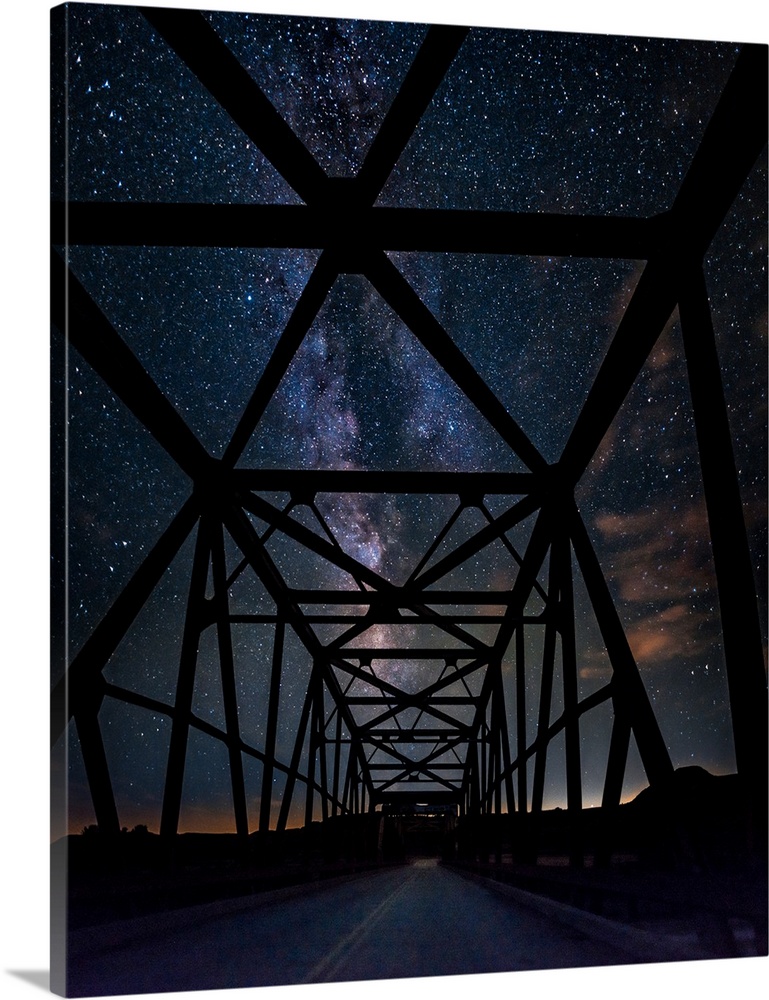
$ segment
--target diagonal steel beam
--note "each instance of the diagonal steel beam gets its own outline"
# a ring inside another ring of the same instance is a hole
[[[405,707],[411,707],[427,698],[431,698],[436,692],[469,675],[487,666],[485,659],[476,659],[451,673],[442,677],[428,685],[415,694],[411,694],[380,678],[373,674],[369,674],[360,668],[356,667],[347,660],[335,657],[332,661],[333,666],[370,685],[377,688],[385,694],[403,701]]]
[[[273,525],[281,532],[322,557],[329,563],[350,574],[354,580],[360,580],[377,589],[393,586],[389,581],[330,542],[305,525],[282,512],[260,496],[249,492],[240,492],[238,498],[243,507],[269,524]]]
[[[670,215],[679,240],[688,247],[692,257],[696,259],[704,254],[720,226],[767,140],[768,101],[767,96],[768,46],[748,44],[741,47],[736,62],[673,204]]]
[[[456,781],[461,779],[455,779],[455,781],[441,777],[432,770],[428,770],[417,767],[409,769],[403,769],[393,777],[378,784],[375,793],[380,794],[386,791],[394,785],[404,781],[408,782],[412,775],[416,773],[424,775],[424,780],[430,781],[440,785],[447,789],[454,791],[459,791]],[[458,767],[451,770],[463,771],[463,768]]]
[[[188,717],[190,727],[220,742],[228,748],[233,747],[240,752],[261,762],[265,765],[278,770],[287,775],[291,773],[291,767],[276,758],[269,758],[267,754],[244,742],[241,737],[235,742],[228,733],[191,712]],[[107,682],[104,686],[104,694],[121,701],[173,719],[176,713],[174,707]],[[297,772],[295,780],[306,783],[306,777]],[[316,785],[316,791],[321,792],[320,786]],[[336,805],[340,805],[337,796],[336,800]]]
[[[536,583],[538,575],[550,544],[549,508],[542,508],[537,516],[516,579],[510,592],[504,619],[494,644],[495,656],[500,665],[505,655],[514,630],[522,626],[525,620],[523,614],[527,602]]]
[[[418,760],[414,760],[397,750],[395,746],[381,742],[376,745],[382,752],[391,756],[400,763],[408,767],[428,764],[459,746],[466,747],[468,742],[460,737],[449,741],[443,741],[424,757]],[[464,766],[464,762],[458,760],[449,766],[453,769],[460,769]],[[381,765],[389,768],[395,765]]]
[[[64,259],[54,250],[52,254],[51,267],[54,279],[52,294],[52,321],[65,335],[70,343],[186,473],[193,479],[204,477],[210,469],[211,461],[207,453],[178,412],[159,388],[67,265]]]
[[[357,726],[357,730],[362,738],[365,733],[375,732],[377,726],[389,719],[396,719],[396,724],[398,724],[396,717],[402,712],[411,708],[417,707],[423,712],[449,725],[455,730],[471,735],[471,727],[465,724],[441,711],[429,703],[425,702],[418,705],[398,705],[368,721]]]
[[[55,686],[52,693],[52,744],[59,738],[67,722],[83,698],[87,698],[90,690],[99,680],[103,669],[193,528],[199,515],[196,499],[191,497],[184,505],[133,575],[121,593],[100,621],[72,662],[67,672]]]
[[[296,354],[338,274],[331,254],[326,252],[321,255],[269,360],[243,413],[223,456],[223,464],[232,468],[240,458],[275,392]]]
[[[519,567],[522,565],[522,558],[515,547],[505,534],[500,536],[500,540]],[[493,524],[496,520],[484,502],[479,505],[479,508],[489,524]],[[535,580],[535,588],[544,601],[547,602],[547,595],[543,587]]]
[[[514,419],[484,381],[399,271],[386,255],[378,253],[369,256],[361,265],[364,274],[381,296],[394,310],[419,341],[514,452],[534,472],[544,473],[548,467],[544,459]]]
[[[533,755],[542,752],[547,746],[574,718],[578,718],[612,698],[614,686],[610,683],[594,692],[562,714],[532,741],[525,749],[522,756],[516,757],[497,777],[498,781],[504,780],[511,776],[518,768],[523,766]]]
[[[433,540],[409,576],[406,582],[406,586],[413,586],[420,573],[429,562],[464,510],[465,505],[461,499],[459,503],[443,526]]]
[[[511,590],[505,618],[498,632],[492,656],[484,680],[471,730],[473,739],[477,741],[485,722],[488,704],[493,692],[498,686],[503,661],[514,633],[522,634],[521,614],[532,591],[539,571],[550,544],[548,510],[544,507],[539,513],[531,534],[518,575]],[[468,774],[468,781],[475,780],[475,776]],[[527,800],[523,799],[523,809]]]
[[[180,9],[141,7],[141,11],[154,29],[158,32],[249,138],[305,201],[317,200],[325,194],[327,178],[325,173],[215,30],[200,12]]]
[[[675,308],[678,294],[677,272],[684,259],[693,264],[702,257],[766,142],[767,130],[767,50],[765,46],[746,46],[740,55],[667,218],[668,236],[666,244],[646,266],[558,463],[569,481],[576,483],[584,473]]]
[[[373,587],[386,592],[399,593],[396,586],[313,531],[287,515],[256,494],[241,492],[238,498],[243,507],[328,561],[352,576],[355,581],[360,580]],[[409,608],[428,623],[435,625],[477,651],[486,649],[486,645],[477,637],[453,624],[451,620],[420,604],[408,604]],[[365,592],[356,592],[365,600],[367,596]]]
[[[469,28],[439,25],[430,28],[373,142],[355,179],[356,198],[363,204],[372,204],[387,180],[398,159],[416,130],[418,124],[468,33]]]
[[[224,512],[224,525],[261,580],[280,612],[290,624],[322,673],[326,684],[338,709],[342,714],[351,736],[355,753],[360,761],[365,761],[362,746],[357,738],[357,727],[347,705],[344,694],[316,635],[306,622],[303,614],[253,526],[242,509],[234,507]]]
[[[414,585],[421,588],[428,587],[451,571],[464,563],[517,524],[524,520],[541,506],[542,498],[539,494],[532,494],[520,501],[503,514],[481,529],[431,567],[426,570],[414,581]]]
[[[629,718],[636,738],[637,747],[650,784],[664,783],[672,776],[673,766],[650,701],[603,573],[601,566],[576,505],[572,505],[571,510],[566,512],[573,547],[613,669],[613,693],[624,714]]]
[[[676,282],[667,261],[655,259],[645,267],[566,444],[558,465],[567,481],[575,485],[586,470],[675,308],[677,299]]]
[[[405,693],[400,689],[372,673],[368,673],[360,667],[356,666],[348,661],[333,655],[330,659],[331,665],[335,668],[350,676],[378,689],[384,693],[396,698],[401,696]]]

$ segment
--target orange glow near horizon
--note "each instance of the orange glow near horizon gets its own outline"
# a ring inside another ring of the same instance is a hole
[[[189,805],[183,807],[178,828],[179,833],[191,833],[232,834],[236,832],[233,810],[220,810],[210,807]],[[70,811],[67,830],[52,828],[51,835],[52,842],[65,835],[80,835],[85,827],[97,824],[93,812],[80,811]],[[120,827],[129,831],[139,825],[146,826],[150,833],[159,833],[160,823],[159,814],[149,818],[138,809],[120,811]],[[304,825],[304,802],[295,802],[289,815],[287,826],[290,830]],[[257,799],[253,805],[252,816],[258,815],[259,802]],[[249,833],[255,832],[257,828],[256,822],[251,822]],[[273,812],[273,829],[275,820],[275,812]]]

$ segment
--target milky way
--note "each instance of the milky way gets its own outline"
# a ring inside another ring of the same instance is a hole
[[[378,205],[644,216],[669,209],[737,56],[737,45],[474,29],[468,36],[379,196]],[[604,569],[675,766],[698,763],[716,772],[732,771],[734,761],[715,583],[681,338],[675,313],[577,489],[578,502]],[[363,276],[339,276],[238,464],[245,468],[519,471],[522,464]],[[69,172],[53,171],[53,198],[78,200],[300,204],[300,199],[135,8],[71,6],[68,53]],[[220,457],[319,257],[320,250],[70,247],[72,270],[212,456]],[[388,256],[548,461],[557,461],[643,267],[638,261],[397,252]],[[69,407],[69,651],[76,653],[190,492],[188,478],[72,349],[63,372]],[[212,13],[207,19],[330,176],[354,176],[427,31],[416,25]],[[766,619],[766,247],[765,150],[708,253],[706,271],[764,626]],[[452,497],[322,496],[294,516],[321,534],[328,529],[346,552],[390,581],[403,583],[457,505]],[[104,671],[108,681],[172,703],[193,545],[188,541]],[[158,824],[170,727],[168,717],[107,699],[100,714],[121,822]],[[192,733],[181,828],[232,829],[226,750],[214,740]],[[262,624],[235,633],[242,734],[257,746],[263,741],[273,626]],[[581,695],[605,683],[611,673],[582,585],[576,580]],[[289,637],[277,753],[286,760],[310,670],[307,653]],[[291,586],[354,586],[347,576],[274,535],[272,553]],[[193,711],[216,726],[224,724],[213,641],[203,637]],[[515,566],[501,544],[463,571],[469,585],[511,586]],[[93,821],[82,763],[73,733],[70,758],[72,829]],[[245,575],[232,590],[232,611],[254,611],[265,598]],[[609,720],[599,715],[583,744],[586,770]],[[459,541],[485,524],[486,514],[474,509],[457,528]],[[246,776],[252,818],[258,815],[259,778],[249,761]],[[376,670],[407,687],[410,665],[394,662]],[[644,784],[640,762],[632,758],[626,789]],[[602,772],[586,783],[586,802],[600,796]],[[508,498],[488,498],[488,517],[509,507]],[[549,801],[561,802],[557,772]],[[61,67],[54,67],[54,89],[62,92]],[[54,355],[64,357],[59,334],[54,330]]]

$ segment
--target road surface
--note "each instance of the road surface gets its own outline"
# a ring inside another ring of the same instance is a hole
[[[255,896],[239,903],[236,912],[221,912],[210,906],[189,911],[186,926],[180,926],[179,914],[164,914],[138,922],[128,940],[108,936],[115,928],[95,928],[86,935],[81,929],[70,966],[69,993],[82,996],[445,975],[619,964],[631,961],[626,953],[584,935],[425,859],[404,867],[382,870],[280,898]]]

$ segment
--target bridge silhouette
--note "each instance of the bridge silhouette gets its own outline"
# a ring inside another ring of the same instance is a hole
[[[71,734],[81,755],[97,829],[69,854],[75,880],[96,856],[134,908],[110,916],[138,920],[167,906],[211,906],[216,893],[236,901],[249,889],[284,892],[289,884],[432,855],[465,871],[569,907],[592,893],[605,913],[626,915],[642,896],[670,902],[660,881],[618,882],[614,860],[627,853],[704,863],[701,850],[721,809],[730,819],[718,843],[759,860],[766,845],[767,736],[766,687],[761,616],[702,261],[766,143],[766,48],[743,45],[679,190],[666,211],[646,217],[377,206],[377,199],[472,29],[430,27],[354,177],[329,176],[204,16],[198,12],[141,8],[147,22],[302,200],[302,204],[220,204],[67,200],[52,207],[53,247],[310,248],[321,252],[221,454],[211,453],[59,250],[52,253],[53,321],[68,343],[192,482],[187,497],[66,667],[53,689],[52,744],[58,754]],[[715,579],[736,766],[728,787],[676,769],[628,636],[628,628],[580,507],[580,486],[676,308],[679,315]],[[386,304],[463,399],[504,444],[508,458],[500,469],[261,467],[251,448],[269,406],[286,405],[279,390],[338,282],[353,275]],[[557,460],[550,462],[395,263],[391,251],[639,260],[645,264]],[[170,723],[158,834],[125,830],[104,731],[106,707],[137,710]],[[183,592],[174,700],[117,680],[107,669],[186,544],[194,548]],[[226,758],[233,834],[204,843],[181,831],[192,737],[210,739]],[[340,522],[398,497],[413,515],[408,546],[420,554],[397,579],[346,543]],[[271,637],[259,685],[245,685],[237,671],[239,635],[259,627]],[[580,681],[586,607],[601,643],[607,677],[586,692]],[[593,754],[585,767],[585,733],[604,740],[601,803],[586,802],[586,770],[594,788]],[[126,873],[139,864],[172,873],[157,896],[131,891]],[[636,750],[649,788],[644,798],[622,805],[629,757]],[[761,919],[753,903],[724,902],[721,882],[705,893],[718,915]],[[286,678],[302,661],[303,692],[286,735]],[[207,719],[195,699],[203,683],[215,684],[222,718]],[[602,943],[584,964],[638,960],[638,946],[606,952]],[[370,966],[337,968],[330,959],[314,979],[367,977]],[[257,701],[264,721],[255,739],[242,731],[245,706]],[[548,775],[562,775],[564,809],[549,810]],[[186,876],[178,887],[185,863],[211,861],[216,877]],[[161,987],[128,979],[128,988],[193,988],[181,977]],[[202,645],[215,652],[216,672],[200,670]],[[678,881],[675,890],[690,900],[704,889]],[[489,571],[488,552],[504,561],[504,575]],[[249,791],[249,767],[260,774],[258,794]],[[97,978],[87,989],[105,993],[110,981]],[[428,974],[397,963],[395,974]]]

